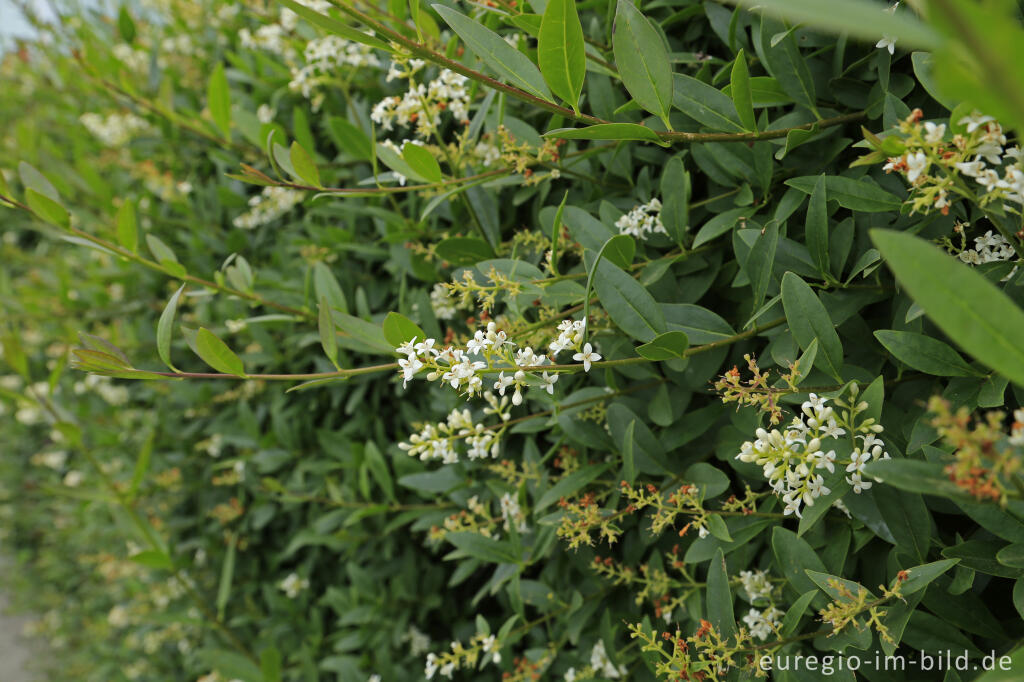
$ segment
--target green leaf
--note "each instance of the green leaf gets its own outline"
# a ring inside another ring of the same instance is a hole
[[[572,495],[596,479],[607,470],[608,464],[600,464],[586,467],[566,476],[544,492],[536,502],[534,506],[534,512],[538,512],[557,502],[562,498]]]
[[[753,292],[752,308],[758,309],[764,300],[771,280],[779,237],[778,221],[771,220],[757,237],[749,252],[745,266],[750,279]]]
[[[224,342],[206,328],[200,327],[196,335],[196,352],[203,361],[218,371],[227,374],[244,377],[245,373],[242,361]]]
[[[338,351],[337,340],[337,334],[332,315],[326,297],[320,298],[318,314],[318,331],[321,345],[327,357],[335,367],[338,367],[337,356]]]
[[[660,187],[663,203],[661,214],[662,222],[671,238],[678,244],[682,244],[682,239],[689,227],[689,207],[691,196],[691,188],[690,177],[680,156],[673,156],[665,166],[661,176]]]
[[[833,33],[849,34],[866,42],[874,43],[885,35],[898,37],[901,45],[931,49],[939,46],[942,40],[935,30],[917,18],[913,12],[899,12],[891,14],[884,11],[885,7],[871,0],[844,0],[840,3],[824,2],[817,0],[736,0],[736,4],[748,7],[756,7],[765,14],[786,19],[791,22],[805,24]]]
[[[440,4],[432,4],[433,8],[477,56],[501,77],[518,88],[547,101],[553,101],[552,96],[540,71],[523,53],[509,45],[501,36],[474,20],[450,8]]]
[[[137,221],[134,201],[130,199],[125,199],[117,212],[116,221],[116,233],[119,244],[126,249],[133,253],[137,253],[138,243]]]
[[[624,85],[639,106],[658,117],[669,127],[668,119],[673,100],[673,80],[668,51],[663,38],[646,16],[629,0],[618,0],[613,30],[613,49],[615,62]]]
[[[542,75],[553,93],[568,102],[577,113],[579,98],[582,92],[586,69],[586,59],[583,29],[577,11],[575,0],[549,0],[541,21],[538,38],[538,61]]]
[[[48,196],[40,193],[34,189],[28,188],[25,193],[26,202],[31,210],[41,219],[58,227],[65,229],[70,228],[70,215],[66,209],[59,203]]]
[[[982,373],[970,367],[954,349],[940,340],[933,337],[913,332],[890,330],[876,330],[873,336],[898,360],[918,371],[937,376],[980,376]]]
[[[865,465],[864,473],[878,481],[907,491],[935,495],[957,499],[967,499],[966,492],[949,480],[940,463],[898,458],[876,460]]]
[[[414,170],[416,174],[426,179],[429,183],[434,184],[442,182],[443,178],[442,172],[438,162],[430,152],[425,147],[412,143],[408,143],[403,146],[402,155],[403,160]]]
[[[290,150],[290,159],[292,166],[300,180],[318,188],[322,186],[318,169],[310,153],[297,141],[293,141]]]
[[[272,646],[262,650],[260,654],[261,671],[263,676],[262,682],[281,682],[282,678],[282,656],[279,650]]]
[[[709,621],[724,640],[735,636],[736,632],[735,614],[733,608],[733,597],[729,584],[729,577],[723,551],[720,547],[710,563],[707,576],[706,599],[706,607]]]
[[[597,297],[613,322],[621,329],[634,338],[644,342],[652,341],[657,335],[667,331],[664,316],[656,301],[644,287],[622,270],[610,262],[597,262],[591,272],[591,278],[596,270],[598,272],[593,284]]]
[[[407,162],[403,156],[390,147],[380,143],[376,144],[376,153],[381,162],[393,171],[417,182],[431,184],[430,179],[420,173]],[[408,142],[404,146],[415,146],[413,142]]]
[[[793,31],[786,31],[782,23],[769,17],[762,16],[760,24],[761,51],[762,63],[786,93],[817,116],[815,84],[808,66],[808,60],[800,52]],[[777,37],[782,32],[783,38],[773,45],[773,36]]]
[[[841,381],[841,370],[843,362],[843,349],[828,312],[811,288],[797,275],[788,271],[782,278],[782,299],[787,321],[795,339],[802,349],[807,349],[813,340],[817,339],[819,345],[814,362],[817,366]]]
[[[658,335],[651,341],[636,348],[637,353],[648,360],[657,361],[663,361],[673,359],[685,359],[689,343],[687,335],[681,331],[668,331]]]
[[[226,679],[237,679],[243,682],[262,682],[263,673],[250,658],[238,652],[227,650],[204,649],[198,652],[198,657],[204,663],[206,668],[214,670]]]
[[[608,140],[625,141],[637,141],[652,142],[668,148],[671,145],[660,138],[655,130],[642,125],[629,123],[610,123],[593,125],[582,128],[559,128],[547,132],[542,136],[566,139]]]
[[[901,594],[907,596],[923,589],[934,580],[958,563],[958,559],[945,559],[938,561],[916,566],[906,569],[907,579],[902,583]]]
[[[1016,543],[1004,547],[997,553],[996,558],[998,562],[1008,567],[1019,568],[1024,568],[1024,544]]]
[[[1024,577],[1024,567],[1014,567],[1006,565],[997,560],[997,554],[1005,546],[999,542],[983,540],[971,540],[942,550],[942,556],[949,558],[960,559],[962,566],[987,574],[1002,577],[1017,579]]]
[[[164,308],[158,321],[156,336],[158,354],[163,363],[174,372],[179,372],[171,362],[170,351],[172,336],[172,328],[179,300],[186,286],[183,284],[172,296]]]
[[[207,88],[207,105],[214,122],[226,139],[230,139],[231,120],[229,87],[223,63],[218,63],[210,77]]]
[[[230,598],[231,589],[234,576],[234,572],[237,548],[237,537],[232,533],[227,540],[228,547],[222,566],[216,599],[216,607],[218,618],[223,620],[226,607]]]
[[[485,537],[476,532],[470,531],[446,533],[445,539],[467,555],[489,563],[519,563],[519,558],[508,542],[500,541]]]
[[[318,301],[325,299],[330,307],[344,313],[349,313],[347,300],[340,285],[328,266],[321,261],[317,261],[313,267],[314,292]]]
[[[773,530],[772,537],[772,548],[779,571],[796,590],[800,595],[816,588],[816,584],[804,573],[808,569],[824,573],[825,567],[821,560],[808,543],[791,531],[777,525]]]
[[[943,332],[969,354],[1015,383],[1024,387],[1024,312],[996,286],[964,264],[932,245],[912,235],[877,229],[871,231],[871,237],[900,284]]]
[[[817,588],[802,594],[792,605],[787,611],[780,628],[780,634],[784,637],[791,635],[795,632],[804,614],[811,602],[818,594]]]
[[[621,268],[628,268],[632,263],[636,250],[636,244],[634,239],[628,235],[620,234],[612,237],[607,241],[603,248],[604,256],[605,260]]]
[[[855,598],[864,590],[871,600],[875,598],[872,592],[859,583],[821,571],[805,569],[806,574],[818,588],[825,592],[831,599],[845,603],[851,603],[851,596],[845,596],[839,587],[835,586],[835,582],[839,584]]]
[[[805,235],[807,246],[812,258],[823,276],[828,279],[830,274],[829,229],[827,207],[827,195],[825,175],[821,174],[817,179],[809,201],[805,223]]]
[[[740,121],[744,128],[749,131],[756,132],[757,128],[756,119],[753,108],[753,98],[748,67],[744,51],[741,47],[735,58],[731,72],[731,97]]]
[[[59,195],[53,184],[40,172],[37,169],[26,162],[22,161],[18,165],[18,173],[23,185],[28,189],[31,189],[55,202],[61,201]]]
[[[151,253],[158,263],[165,266],[169,264],[173,265],[178,264],[177,258],[173,251],[159,238],[151,234],[147,234],[146,239],[147,245]]]
[[[390,53],[394,51],[386,42],[324,14],[315,11],[295,0],[276,0],[280,3],[311,23],[333,34],[338,35],[348,40],[370,46]]]
[[[674,89],[673,102],[676,107],[688,116],[714,131],[732,132],[744,132],[746,129],[740,119],[733,101],[726,95],[717,89],[692,77],[676,73],[674,77]]]
[[[494,258],[494,252],[486,241],[477,238],[465,237],[449,237],[439,242],[436,246],[435,250],[438,256],[453,266],[461,266],[472,265],[484,260]]]
[[[901,491],[890,486],[880,485],[872,489],[875,502],[883,520],[890,530],[896,542],[897,548],[921,561],[927,557],[930,542],[931,526],[931,516],[920,494]]]
[[[338,116],[332,116],[327,119],[328,129],[337,146],[343,151],[357,159],[372,162],[375,157],[374,144],[363,130],[346,119]]]
[[[792,104],[793,100],[781,87],[776,79],[766,76],[756,76],[748,79],[751,92],[752,105],[755,109],[783,105]],[[723,93],[735,99],[732,92],[731,84],[723,88]]]
[[[173,562],[168,554],[165,552],[154,549],[149,549],[130,555],[129,559],[134,562],[147,567],[169,571],[174,569]]]
[[[730,543],[734,541],[729,532],[728,526],[725,521],[720,515],[715,514],[708,517],[707,522],[708,529],[711,535],[725,542]]]
[[[397,347],[414,339],[421,341],[426,338],[426,334],[420,327],[407,317],[397,312],[389,312],[383,321],[382,328],[384,336],[393,347]]]
[[[625,431],[622,450],[623,466],[623,478],[627,483],[632,484],[635,480],[636,476],[635,449],[635,441],[636,419],[630,421]]]
[[[858,180],[842,176],[825,176],[825,183],[827,198],[838,202],[840,206],[859,212],[885,212],[898,211],[902,200],[889,192],[866,180]],[[820,176],[803,176],[786,180],[785,184],[807,194],[812,194]]]

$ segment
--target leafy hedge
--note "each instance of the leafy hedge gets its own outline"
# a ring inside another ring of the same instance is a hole
[[[54,654],[39,666],[53,680],[203,680],[622,679],[1017,679],[1024,668],[1024,472],[1023,160],[1014,133],[1024,121],[1019,8],[1006,0],[944,0],[893,7],[862,1],[761,0],[753,10],[714,2],[319,0],[232,3],[161,0],[104,14],[80,8],[4,53],[0,198],[3,208],[0,415],[6,450],[0,463],[5,531],[24,569],[11,579]],[[914,662],[901,671],[878,666],[896,653]],[[938,663],[947,653],[970,664],[949,672]]]

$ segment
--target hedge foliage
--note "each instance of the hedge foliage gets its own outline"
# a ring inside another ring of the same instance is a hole
[[[3,54],[0,111],[2,494],[6,538],[22,568],[12,579],[53,653],[39,666],[53,680],[287,681],[457,679],[804,680],[1019,679],[1024,669],[1024,268],[1024,157],[1014,135],[1024,122],[1021,15],[1011,1],[934,0],[891,7],[866,1],[763,0],[738,7],[709,0],[264,1],[154,0],[100,11],[77,7]],[[922,669],[947,653],[970,658],[968,670]],[[894,653],[917,662],[902,670],[879,668]]]

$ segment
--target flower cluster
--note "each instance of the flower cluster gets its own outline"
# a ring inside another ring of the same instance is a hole
[[[362,68],[369,67],[382,67],[381,62],[368,46],[332,35],[308,41],[303,53],[305,65],[292,67],[292,78],[288,87],[294,92],[300,92],[305,98],[311,100],[312,111],[318,111],[324,99],[324,94],[317,91],[319,86],[335,78],[339,70],[348,67]]]
[[[424,673],[427,680],[431,680],[438,671],[443,676],[451,679],[455,670],[463,668],[473,668],[483,656],[483,666],[488,662],[492,662],[496,665],[501,662],[500,643],[495,635],[485,632],[478,632],[470,640],[467,646],[456,640],[451,643],[451,652],[444,652],[440,654],[428,653],[425,666]]]
[[[441,114],[446,111],[450,112],[458,122],[466,120],[468,116],[469,94],[466,86],[467,78],[447,69],[442,70],[438,77],[427,84],[412,84],[411,77],[417,70],[410,66],[407,70],[401,73],[402,77],[410,78],[410,87],[403,97],[393,96],[385,98],[375,105],[371,114],[371,119],[386,131],[392,130],[396,124],[413,128],[419,137],[425,139],[436,132],[441,123]]]
[[[766,573],[761,570],[742,570],[739,575],[739,579],[743,588],[751,602],[755,602],[762,599],[770,599],[773,589],[773,587]]]
[[[990,501],[1004,504],[1024,467],[1024,408],[1018,408],[1013,413],[1008,434],[1003,424],[1006,414],[999,411],[988,412],[983,419],[973,420],[966,406],[954,411],[949,402],[935,395],[927,405],[933,416],[931,423],[948,447],[953,449],[952,462],[945,466],[944,472],[954,484],[979,501]]]
[[[250,230],[269,223],[279,218],[291,210],[304,199],[304,192],[283,187],[272,187],[265,187],[259,195],[255,195],[249,198],[248,203],[250,209],[234,219],[233,223],[236,228]]]
[[[430,306],[434,312],[434,316],[440,319],[453,319],[460,309],[465,310],[472,309],[472,304],[462,300],[454,300],[451,291],[442,284],[438,283],[430,291]]]
[[[935,208],[947,215],[955,197],[960,196],[983,207],[995,202],[1008,202],[1017,206],[1004,205],[1004,209],[1020,214],[1024,207],[1024,151],[1018,146],[1006,147],[1007,139],[1000,124],[994,119],[976,111],[951,123],[949,130],[946,124],[920,120],[924,114],[916,108],[898,127],[898,134],[884,139],[868,134],[868,141],[876,150],[856,163],[871,163],[887,157],[883,170],[902,174],[911,186],[913,210],[927,212]]]
[[[118,147],[124,145],[137,135],[149,132],[152,128],[147,121],[131,113],[123,113],[115,112],[103,116],[96,113],[89,112],[81,115],[79,120],[95,137],[108,147]]]
[[[645,240],[652,234],[658,233],[668,235],[667,231],[662,222],[660,216],[662,205],[659,199],[653,197],[648,203],[635,206],[631,211],[617,220],[615,224],[621,234],[629,235],[641,240]]]
[[[781,619],[784,613],[773,605],[762,611],[752,607],[742,619],[747,626],[751,636],[763,641],[773,634],[781,624]]]
[[[974,239],[974,248],[960,250],[957,256],[961,261],[970,265],[979,265],[987,263],[1016,260],[1017,256],[1012,244],[1002,235],[989,230],[985,234]],[[1017,265],[1001,280],[1008,281],[1017,271]],[[957,226],[962,234],[962,226]]]
[[[478,329],[468,341],[465,349],[448,346],[442,350],[435,347],[437,341],[430,337],[418,343],[415,338],[396,348],[396,352],[405,357],[398,361],[404,387],[423,369],[428,369],[427,380],[440,380],[467,396],[482,395],[486,389],[483,378],[484,374],[498,374],[491,387],[503,398],[511,390],[511,402],[515,407],[523,403],[523,390],[528,387],[538,388],[552,395],[559,374],[543,371],[543,367],[553,363],[548,356],[536,354],[532,347],[517,347],[497,325],[493,320],[483,329]],[[577,350],[572,359],[583,363],[585,371],[602,358],[589,343],[582,343],[583,321],[563,321],[558,327],[560,334],[550,345],[551,358],[567,348]]]
[[[772,489],[785,503],[784,514],[794,514],[800,518],[802,505],[812,506],[817,498],[831,493],[820,470],[833,474],[837,465],[846,464],[846,481],[857,494],[872,486],[862,478],[863,467],[870,461],[889,457],[877,435],[884,429],[872,417],[858,422],[855,417],[870,407],[865,401],[850,406],[837,400],[837,405],[844,409],[841,414],[827,404],[828,400],[812,393],[801,407],[801,412],[784,431],[757,429],[756,440],[744,443],[736,459],[761,466]],[[835,448],[840,436],[853,434],[854,445],[849,461],[838,461]],[[855,383],[851,391],[856,402],[857,389]]]
[[[425,424],[420,432],[410,436],[409,442],[399,443],[398,447],[412,456],[417,456],[423,461],[439,459],[446,464],[459,462],[459,454],[455,446],[457,441],[464,441],[467,448],[466,455],[471,459],[496,458],[499,452],[500,440],[502,433],[475,422],[468,408],[461,410],[455,409],[448,416],[445,422]],[[492,409],[501,412],[504,407],[492,393],[487,393]],[[503,411],[502,416],[507,419],[508,413]]]

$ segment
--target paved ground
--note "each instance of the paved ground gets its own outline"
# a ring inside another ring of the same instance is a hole
[[[5,594],[0,593],[0,681],[5,682],[31,682],[32,678],[26,671],[31,653],[29,645],[21,635],[22,629],[29,618],[24,616],[13,616],[8,614],[8,600]],[[10,566],[9,562],[0,557],[0,571],[6,572]]]

